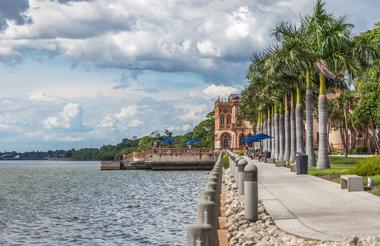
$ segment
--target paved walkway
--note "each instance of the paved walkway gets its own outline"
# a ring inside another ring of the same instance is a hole
[[[282,167],[276,167],[272,164],[261,163],[249,160],[257,165],[259,174],[259,199],[262,200],[267,211],[272,217],[278,227],[287,232],[310,239],[327,240],[338,240],[349,239],[355,236],[364,237],[375,236],[380,237],[380,197],[375,196],[366,192],[348,192],[340,189],[340,185],[320,178],[306,175],[296,175],[286,168]]]

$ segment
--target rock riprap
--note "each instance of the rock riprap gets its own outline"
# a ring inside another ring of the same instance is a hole
[[[238,188],[229,169],[224,169],[223,180],[223,189],[225,193],[225,203],[226,213],[225,211],[226,220],[225,229],[229,232],[227,233],[229,244],[231,246],[268,245],[297,245],[312,246],[316,245],[333,246],[380,246],[380,238],[372,237],[360,240],[358,237],[354,237],[350,240],[340,242],[320,241],[311,240],[288,234],[277,227],[269,214],[265,210],[263,204],[259,201],[258,212],[258,220],[255,222],[250,222],[244,218],[244,201],[238,192]]]

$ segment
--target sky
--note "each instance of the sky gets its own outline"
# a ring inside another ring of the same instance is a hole
[[[142,136],[156,130],[161,131],[168,129],[177,134],[188,132],[212,110],[215,100],[240,91],[246,85],[245,76],[252,54],[273,43],[270,33],[274,26],[281,22],[297,23],[301,15],[311,14],[315,0],[303,0],[155,0],[0,0],[0,151],[20,151],[98,147],[104,144],[115,144],[127,137]],[[380,21],[380,0],[327,0],[327,10],[337,15],[345,15],[350,23],[354,24],[354,33],[359,33],[373,27],[374,23]]]

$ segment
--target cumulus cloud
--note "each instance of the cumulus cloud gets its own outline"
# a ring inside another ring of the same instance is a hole
[[[61,4],[56,1],[44,1],[30,0],[30,8],[25,12],[33,18],[33,22],[26,25],[18,25],[10,23],[9,27],[1,34],[3,40],[0,45],[3,49],[3,55],[19,57],[26,50],[34,49],[41,50],[60,55],[70,60],[75,64],[82,63],[89,64],[99,67],[125,68],[133,70],[145,70],[177,72],[182,71],[198,73],[206,80],[222,75],[225,82],[231,82],[235,79],[242,81],[244,77],[244,71],[252,51],[266,46],[268,27],[273,25],[281,18],[286,20],[298,15],[286,7],[277,8],[274,3],[268,7],[261,2],[257,3],[245,0],[220,2],[216,0],[208,1],[130,1],[114,0],[72,1],[68,4]],[[273,17],[273,8],[277,14]],[[239,68],[240,74],[235,71]]]
[[[50,96],[42,92],[32,92],[30,95],[30,100],[38,102],[42,102],[57,103],[62,103],[64,100],[62,98],[53,96]]]
[[[190,104],[186,104],[188,105],[182,105],[178,106],[178,110],[179,109],[183,112],[181,112],[178,117],[180,120],[194,122],[201,120],[204,117],[207,110],[207,106],[202,104],[200,105]]]
[[[177,126],[173,126],[168,128],[169,131],[182,132],[187,132],[191,130],[192,128],[193,127],[189,124],[183,124],[185,125]]]
[[[209,1],[153,1],[95,0],[91,1],[69,0],[41,1],[35,0],[3,0],[0,6],[6,19],[15,20],[7,22],[7,27],[0,35],[0,57],[18,59],[31,49],[59,55],[71,61],[75,65],[83,63],[103,68],[108,67],[135,70],[146,70],[176,72],[181,71],[198,73],[206,82],[221,81],[228,84],[244,81],[244,75],[252,51],[260,50],[272,42],[269,34],[274,25],[282,21],[299,21],[299,13],[305,14],[310,12],[315,1],[311,0],[304,1],[292,0],[250,1],[246,0],[228,1],[213,0]],[[329,9],[341,15],[348,15],[361,29],[369,27],[376,19],[368,16],[377,16],[376,10],[380,8],[380,2],[376,1],[337,0],[327,4]],[[30,16],[32,22],[25,22],[25,16]],[[121,83],[119,87],[126,86]],[[364,17],[363,12],[367,13]]]
[[[49,130],[64,130],[77,131],[81,132],[82,131],[86,131],[90,130],[90,128],[84,124],[82,119],[83,111],[80,105],[75,103],[69,103],[64,106],[63,111],[56,116],[53,116],[49,117],[43,121],[43,125]]]
[[[134,118],[138,113],[139,111],[138,107],[136,105],[132,105],[130,106],[124,107],[117,113],[109,114],[104,117],[98,126],[100,128],[105,128],[115,130],[126,130],[130,128],[141,126],[144,122],[144,121]]]
[[[29,7],[29,1],[27,0],[1,0],[0,3],[0,30],[7,28],[9,22],[13,22],[13,25],[20,25],[24,24],[29,21],[30,23],[30,18],[27,17],[24,13]]]
[[[226,97],[229,95],[238,91],[236,88],[229,86],[221,85],[217,85],[213,84],[202,90],[203,95],[207,98],[212,98],[214,99],[218,97]]]

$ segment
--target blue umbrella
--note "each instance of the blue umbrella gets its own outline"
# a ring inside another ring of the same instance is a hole
[[[249,137],[248,137],[242,140],[244,141],[241,142],[246,143],[254,142],[258,142],[261,141],[255,138],[253,137],[255,136],[251,136]]]
[[[174,140],[170,139],[166,139],[162,141],[162,144],[166,145],[170,145],[174,144]]]
[[[195,138],[197,139],[192,139],[186,142],[187,145],[191,145],[197,142],[200,142],[202,140]]]
[[[263,140],[271,138],[274,138],[266,134],[260,133],[261,134],[257,134],[253,136],[254,138],[259,140]]]
[[[256,142],[260,142],[262,140],[269,139],[267,138],[272,138],[272,137],[266,134],[264,134],[260,133],[262,134],[258,134],[245,138],[243,141],[243,143]]]

